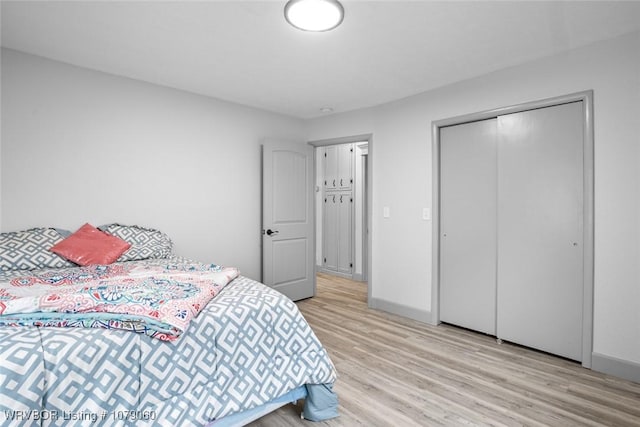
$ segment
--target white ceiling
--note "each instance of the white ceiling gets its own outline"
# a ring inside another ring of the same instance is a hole
[[[424,1],[343,1],[345,16],[343,24],[332,32],[322,33],[301,32],[288,25],[282,17],[285,0],[275,1],[142,2],[90,1],[1,1],[2,46],[93,69],[146,81],[301,118],[322,116],[321,107],[329,106],[340,112],[381,104],[461,80],[608,38],[640,30],[640,1],[634,1],[552,1],[446,2]]]

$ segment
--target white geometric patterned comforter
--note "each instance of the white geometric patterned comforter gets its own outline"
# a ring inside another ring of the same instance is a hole
[[[0,426],[81,426],[144,425],[201,426],[212,420],[263,404],[303,384],[334,383],[336,376],[335,369],[326,352],[294,303],[279,293],[253,280],[240,276],[229,284],[209,303],[178,341],[164,342],[145,335],[125,331],[77,328],[46,328],[24,327],[0,328]]]

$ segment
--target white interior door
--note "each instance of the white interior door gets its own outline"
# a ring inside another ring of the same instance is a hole
[[[310,145],[270,141],[263,143],[263,216],[262,220],[263,280],[265,284],[276,289],[295,301],[314,296],[315,292],[313,188],[313,149]]]
[[[498,162],[498,283],[497,296],[498,306],[497,329],[498,337],[576,360],[582,360],[583,286],[583,102],[565,104],[505,115],[498,118],[499,151]]]
[[[496,182],[497,119],[479,121],[446,127],[440,130],[441,144],[441,176],[440,181],[441,243],[440,272],[441,276],[440,299],[440,320],[460,326],[494,335],[496,331]]]

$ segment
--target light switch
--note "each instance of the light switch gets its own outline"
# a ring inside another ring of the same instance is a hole
[[[383,207],[383,217],[385,218],[389,218],[390,216],[390,208],[388,207]]]
[[[423,220],[430,221],[431,219],[431,209],[429,208],[423,208],[422,212],[422,216]]]

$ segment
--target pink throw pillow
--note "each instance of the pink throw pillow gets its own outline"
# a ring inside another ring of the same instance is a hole
[[[114,262],[132,245],[120,238],[109,234],[98,229],[87,223],[70,236],[53,246],[49,250],[73,262],[82,266],[91,265],[106,265]]]

